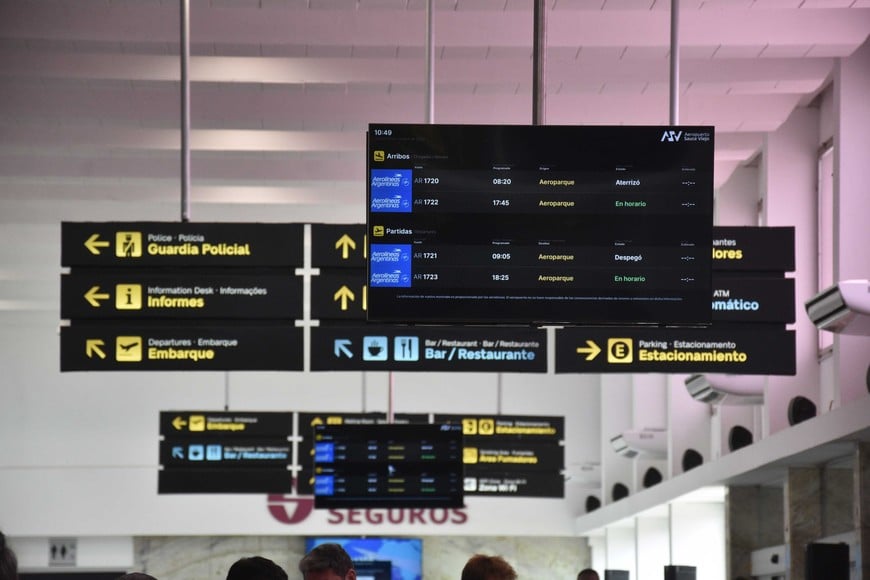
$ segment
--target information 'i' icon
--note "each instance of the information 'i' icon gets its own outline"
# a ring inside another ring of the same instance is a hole
[[[138,310],[142,309],[142,286],[139,284],[117,284],[115,288],[115,301],[116,309],[121,310]]]

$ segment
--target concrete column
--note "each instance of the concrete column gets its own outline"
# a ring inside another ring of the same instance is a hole
[[[746,486],[731,486],[726,501],[727,554],[729,569],[728,578],[744,577],[748,579],[751,575],[751,552],[760,549],[780,545],[784,536],[783,515],[783,489],[778,487]]]
[[[814,468],[789,468],[784,492],[785,516],[785,537],[788,580],[805,580],[805,553],[807,544],[822,537],[821,483],[821,470]]]
[[[737,167],[727,182],[722,185],[715,196],[714,224],[722,226],[758,226],[759,178],[759,171],[757,166]]]
[[[870,164],[866,163],[870,147],[870,98],[870,74],[870,39],[848,58],[838,60],[834,70],[834,106],[835,128],[834,151],[834,277],[836,281],[851,279],[870,279],[870,229],[866,220],[870,213],[870,196],[867,189],[870,182]],[[841,406],[861,396],[867,396],[866,375],[870,359],[870,337],[855,337],[836,334],[834,345],[834,361],[835,386],[839,391]]]
[[[817,256],[816,241],[817,219],[817,155],[819,135],[819,109],[799,108],[775,131],[765,136],[761,175],[762,191],[764,204],[763,223],[769,226],[794,226],[796,234],[795,279],[796,304],[801,305],[817,293]],[[819,394],[819,381],[817,331],[805,313],[797,313],[795,326],[796,334],[796,377],[769,377],[765,391],[765,408],[767,412],[767,431],[764,437],[788,427],[787,411],[789,403],[794,396],[801,395],[811,400],[818,406]]]
[[[633,402],[633,429],[639,430],[648,429],[667,429],[667,376],[662,374],[651,374],[637,374],[633,376],[632,396]],[[655,469],[661,474],[663,479],[668,476],[668,466],[667,457],[649,457],[642,454],[635,459],[633,489],[638,490],[644,489],[643,479],[648,469]]]
[[[694,400],[688,392],[685,386],[686,375],[668,375],[668,437],[669,477],[683,473],[682,459],[687,450],[691,449],[698,452],[702,457],[705,464],[714,458],[711,451],[711,409],[709,405]]]
[[[669,505],[671,532],[670,536],[671,556],[671,564],[696,566],[697,580],[726,580],[727,561],[726,557],[725,514],[725,504],[720,502],[674,502]]]
[[[634,460],[615,454],[610,439],[633,427],[632,375],[626,374],[606,374],[601,376],[601,456],[602,478],[602,501],[604,505],[612,503],[612,488],[615,483],[621,483],[629,488],[629,494],[634,493],[633,482]]]
[[[870,443],[860,441],[856,446],[853,465],[854,483],[853,499],[854,521],[857,543],[861,553],[851,557],[858,563],[859,568],[855,577],[863,579],[870,579]]]
[[[630,577],[637,578],[637,562],[635,538],[635,530],[634,526],[627,525],[624,527],[610,526],[605,530],[606,553],[606,569],[630,570]]]
[[[635,519],[637,555],[637,580],[660,580],[665,565],[669,564],[670,545],[669,534],[669,521],[667,517],[661,516],[640,516]]]
[[[854,470],[845,467],[829,468],[822,470],[821,508],[822,512],[821,522],[822,530],[821,538],[852,532],[855,528],[853,513],[853,490]]]

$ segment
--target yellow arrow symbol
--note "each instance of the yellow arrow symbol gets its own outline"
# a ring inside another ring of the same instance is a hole
[[[341,310],[343,311],[347,310],[348,306],[348,300],[355,301],[355,296],[353,292],[344,284],[334,295],[334,301],[341,300]]]
[[[86,356],[91,359],[95,355],[102,359],[106,359],[106,354],[100,347],[104,346],[105,342],[101,339],[86,339]]]
[[[94,307],[101,307],[99,300],[109,299],[110,295],[106,293],[99,293],[100,287],[98,286],[93,286],[84,294],[84,298]]]
[[[90,236],[84,243],[85,246],[92,254],[97,255],[101,254],[100,247],[107,247],[110,245],[110,241],[99,240],[99,234],[95,233]]]
[[[172,423],[173,427],[177,430],[182,430],[184,426],[188,425],[186,420],[184,420],[181,416],[177,416],[173,419]]]
[[[597,344],[591,340],[586,340],[587,347],[577,347],[576,350],[577,354],[587,354],[585,361],[591,361],[601,352],[601,348]]]
[[[335,242],[335,249],[341,248],[342,252],[342,259],[349,259],[349,250],[356,250],[356,245],[352,238],[348,234],[344,234]]]

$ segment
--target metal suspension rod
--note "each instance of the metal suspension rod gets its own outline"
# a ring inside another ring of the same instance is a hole
[[[189,29],[189,0],[180,0],[181,17],[180,28],[181,40],[180,44],[181,64],[181,191],[181,221],[187,223],[190,219],[190,145],[189,141],[190,129],[190,96],[189,66],[190,52]]]
[[[670,37],[670,73],[669,96],[669,125],[675,125],[679,124],[679,90],[680,84],[679,77],[680,73],[679,66],[679,57],[680,53],[679,44],[679,0],[671,0]]]
[[[544,125],[546,114],[546,77],[545,72],[546,58],[546,0],[535,0],[534,9],[534,31],[533,54],[533,108],[532,125]]]
[[[433,23],[434,19],[433,0],[427,0],[426,7],[426,44],[425,48],[426,68],[426,106],[425,121],[428,125],[434,123],[434,25]]]

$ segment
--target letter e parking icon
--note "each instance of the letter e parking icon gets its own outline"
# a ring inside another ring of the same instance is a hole
[[[608,338],[607,359],[608,363],[625,364],[633,362],[633,340],[630,338]]]

